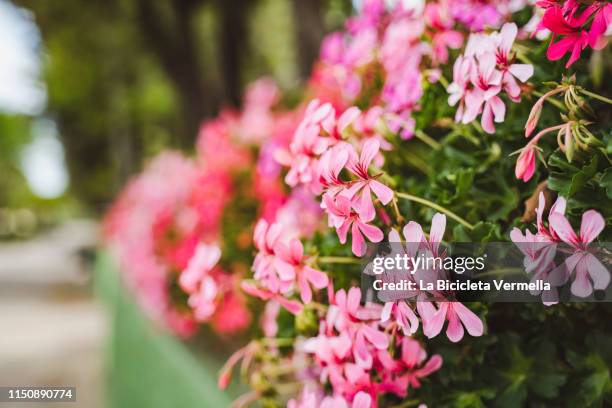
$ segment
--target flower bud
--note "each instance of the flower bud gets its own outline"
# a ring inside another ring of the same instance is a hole
[[[533,175],[535,171],[535,146],[528,144],[521,152],[517,160],[515,170],[515,176],[525,182],[529,181]]]

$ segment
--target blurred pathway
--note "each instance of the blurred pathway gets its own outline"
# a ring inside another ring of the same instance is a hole
[[[97,225],[88,221],[70,221],[29,241],[0,243],[0,386],[22,386],[75,386],[77,390],[77,404],[67,404],[71,407],[103,408],[104,358],[108,322],[103,309],[93,297],[91,285],[92,271],[87,259],[96,243]],[[54,407],[63,405],[48,403],[40,404],[20,403],[15,405],[22,408],[35,407]],[[0,403],[0,407],[11,406],[7,403]]]

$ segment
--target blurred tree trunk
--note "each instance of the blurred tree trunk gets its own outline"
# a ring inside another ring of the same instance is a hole
[[[242,85],[241,69],[243,67],[249,56],[247,19],[250,11],[256,0],[219,0],[216,4],[220,22],[217,35],[219,39],[220,46],[218,49],[221,64],[220,68],[223,76],[225,99],[230,102],[233,106],[239,106],[241,101]]]
[[[160,2],[148,0],[137,0],[138,23],[144,36],[147,40],[147,44],[157,57],[166,74],[175,87],[184,117],[184,133],[180,138],[179,142],[182,147],[191,146],[195,138],[202,120],[215,114],[217,110],[213,89],[206,82],[203,76],[202,62],[195,46],[195,34],[192,22],[192,17],[199,6],[203,4],[204,0],[170,0],[171,16],[164,15],[165,10],[160,6]]]
[[[323,16],[323,0],[291,0],[295,25],[298,50],[298,54],[299,72],[302,79],[306,79],[309,77],[313,64],[318,57],[320,44],[325,34]]]

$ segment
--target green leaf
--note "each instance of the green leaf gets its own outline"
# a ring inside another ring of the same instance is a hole
[[[557,191],[561,195],[568,198],[573,196],[580,190],[590,181],[592,180],[597,172],[598,159],[599,155],[594,155],[583,164],[582,166],[578,167],[568,162],[559,149],[550,156],[548,163],[550,167],[550,174],[548,180],[548,187],[553,190]]]
[[[605,189],[608,198],[612,200],[612,168],[608,168],[603,174],[600,179],[599,184],[601,187]]]

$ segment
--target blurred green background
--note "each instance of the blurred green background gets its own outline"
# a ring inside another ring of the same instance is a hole
[[[169,146],[190,150],[202,120],[212,117],[224,106],[239,106],[244,85],[263,75],[273,76],[288,95],[294,94],[308,75],[324,33],[340,27],[354,5],[350,0],[108,0],[79,1],[0,0],[0,168],[0,239],[27,237],[40,228],[76,215],[97,216],[103,212],[129,176],[140,169],[145,159]]]

